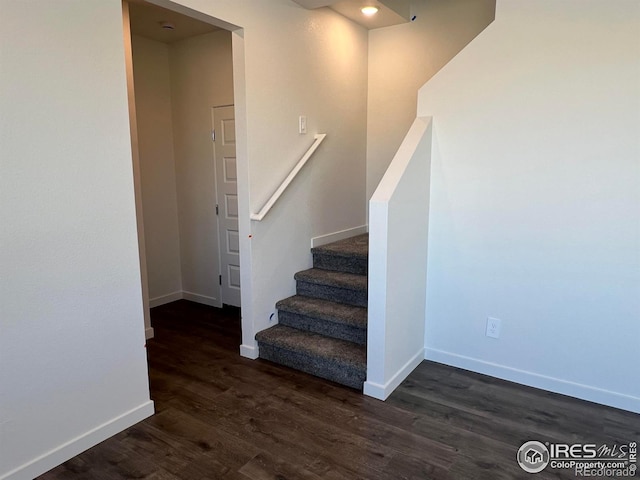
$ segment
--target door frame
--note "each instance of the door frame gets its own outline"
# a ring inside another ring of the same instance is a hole
[[[239,347],[240,353],[244,357],[254,359],[258,358],[258,351],[253,322],[253,296],[252,281],[251,228],[249,194],[248,138],[247,123],[244,32],[242,27],[227,21],[173,2],[169,0],[147,0],[152,3],[213,25],[231,32],[232,42],[233,81],[235,114],[238,205],[238,223],[240,246],[240,280],[242,287],[241,304],[242,320],[241,318],[242,343]],[[146,255],[144,243],[143,216],[139,181],[134,180],[136,211],[138,222],[138,240],[141,264],[141,287],[143,295],[144,318],[147,338],[151,338],[154,334],[149,319],[148,285],[146,269]],[[128,0],[122,0],[123,12],[125,55],[127,78],[131,72],[131,82],[127,82],[130,107],[130,119],[132,132],[136,125],[135,94],[133,83],[133,69],[131,53],[131,36],[128,18]],[[140,168],[136,134],[132,139],[133,175],[138,175]]]

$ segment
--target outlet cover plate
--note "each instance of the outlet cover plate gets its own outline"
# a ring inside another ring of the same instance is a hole
[[[493,317],[487,317],[486,332],[486,337],[496,338],[500,338],[501,328],[501,320]]]

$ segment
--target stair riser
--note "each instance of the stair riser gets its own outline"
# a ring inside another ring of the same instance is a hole
[[[367,332],[366,329],[359,328],[349,325],[339,324],[322,319],[315,318],[300,314],[283,311],[278,311],[278,323],[294,328],[321,334],[330,337],[349,341],[361,345],[366,345]]]
[[[362,259],[323,254],[319,254],[313,253],[313,267],[325,270],[330,270],[356,274],[361,275],[367,275],[368,269],[368,263],[367,259]]]
[[[347,289],[326,285],[311,283],[301,280],[297,280],[297,294],[312,297],[319,298],[356,306],[367,307],[367,292]]]
[[[366,375],[366,371],[360,371],[337,364],[328,362],[321,359],[309,357],[298,353],[265,344],[260,344],[259,353],[260,358],[292,368],[354,388],[362,390]]]

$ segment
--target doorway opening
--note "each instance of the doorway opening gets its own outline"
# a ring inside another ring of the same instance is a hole
[[[234,105],[211,108],[212,130],[216,184],[216,209],[218,224],[218,236],[220,272],[219,282],[221,286],[220,294],[223,304],[237,307],[241,307],[240,256],[239,227],[238,222],[239,211],[238,207],[236,142],[235,123],[235,112]]]
[[[235,150],[234,94],[232,32],[195,18],[142,1],[123,2],[125,22],[125,43],[129,34],[130,48],[127,57],[129,76],[131,123],[139,239],[147,337],[153,336],[149,313],[150,308],[183,299],[214,307],[226,305],[240,307],[241,299],[237,188],[238,181]]]

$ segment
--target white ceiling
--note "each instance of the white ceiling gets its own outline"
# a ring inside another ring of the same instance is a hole
[[[337,0],[294,0],[295,2],[308,9],[313,9],[328,6],[335,2]]]
[[[141,36],[165,43],[172,43],[190,37],[215,31],[220,29],[213,25],[141,0],[129,0],[129,5],[131,28],[133,34]],[[368,29],[374,29],[408,22],[410,18],[410,0],[293,0],[298,4],[309,9],[328,7]],[[380,9],[376,15],[369,17],[362,14],[361,7],[375,5]],[[170,22],[176,27],[172,30],[161,28],[162,22]]]
[[[329,7],[348,18],[368,29],[380,28],[403,23],[407,23],[410,19],[410,0],[294,0],[295,2],[308,9],[312,9],[324,7]],[[365,6],[376,6],[380,9],[374,16],[368,17],[361,13],[361,8]]]
[[[134,0],[129,2],[130,21],[132,34],[138,35],[164,43],[171,43],[182,40],[186,38],[219,30],[219,28],[213,25],[152,4]],[[176,27],[172,30],[164,29],[161,25],[164,21],[171,23]]]

